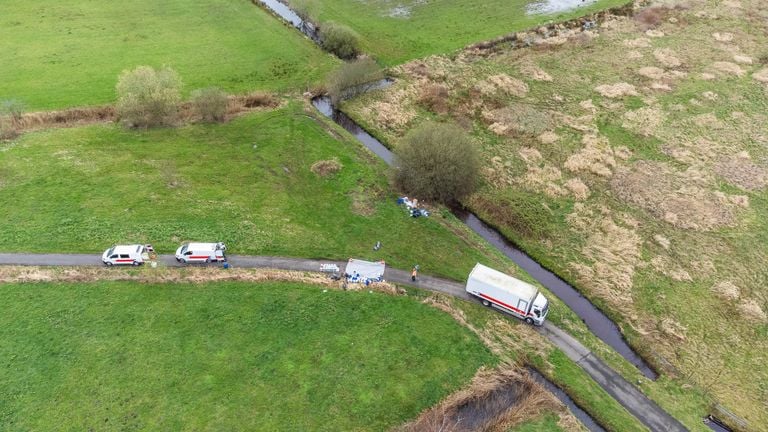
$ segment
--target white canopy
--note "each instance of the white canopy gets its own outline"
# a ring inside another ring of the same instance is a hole
[[[364,282],[365,280],[378,281],[382,281],[385,269],[385,262],[373,262],[350,258],[345,269],[345,273],[350,276],[350,280]]]

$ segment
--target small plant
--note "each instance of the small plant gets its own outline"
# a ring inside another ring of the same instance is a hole
[[[343,100],[354,97],[367,91],[374,85],[384,78],[383,72],[376,62],[369,58],[365,58],[342,64],[330,77],[328,84],[328,92],[334,105]]]
[[[456,203],[474,192],[479,174],[479,155],[469,136],[460,128],[451,124],[427,123],[408,133],[395,151],[396,162],[393,174],[395,184],[407,194],[426,200],[449,204]]]
[[[429,84],[423,88],[419,97],[418,102],[427,109],[438,114],[444,114],[448,112],[448,99],[449,95],[448,90],[444,85],[438,84]]]
[[[19,127],[25,108],[23,103],[14,99],[0,101],[0,139],[12,139],[18,136]]]
[[[318,15],[319,6],[316,0],[290,0],[289,2],[292,9],[303,21],[308,22],[313,22]]]
[[[215,87],[200,89],[193,91],[191,96],[192,102],[203,121],[212,122],[223,121],[226,115],[228,109],[229,101],[228,95],[220,89]]]
[[[357,57],[360,51],[359,44],[359,36],[352,30],[345,26],[331,22],[323,24],[321,28],[321,42],[322,46],[325,50],[335,54],[342,59],[351,59]]]
[[[168,67],[158,70],[148,66],[140,66],[135,69],[123,71],[119,78],[116,88],[118,97],[117,108],[118,115],[122,122],[130,127],[147,127],[171,125],[176,121],[181,95],[181,81],[177,73],[172,69]]]

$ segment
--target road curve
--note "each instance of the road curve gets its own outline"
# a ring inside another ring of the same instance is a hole
[[[688,431],[685,427],[607,365],[578,341],[550,322],[545,322],[544,326],[537,328],[540,333],[547,338],[585,371],[608,393],[652,431]],[[103,266],[99,255],[87,254],[48,254],[0,253],[0,265],[45,266]],[[346,262],[337,261],[265,256],[243,256],[233,255],[227,257],[231,267],[254,268],[269,268],[300,271],[319,271],[321,264],[336,264],[341,268],[345,268]],[[384,276],[385,280],[398,284],[416,287],[442,293],[466,300],[471,300],[462,283],[445,279],[422,275],[413,283],[408,271],[387,267]],[[167,267],[181,267],[185,264],[178,263],[173,255],[159,255],[158,262]]]

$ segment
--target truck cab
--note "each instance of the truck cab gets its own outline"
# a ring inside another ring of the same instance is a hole
[[[539,292],[535,298],[529,315],[533,321],[534,325],[542,325],[548,313],[548,300]]]

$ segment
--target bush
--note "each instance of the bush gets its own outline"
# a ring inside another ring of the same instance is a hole
[[[406,193],[421,199],[448,204],[456,203],[471,194],[475,190],[479,173],[479,155],[469,136],[461,129],[451,124],[428,123],[409,132],[395,151],[395,166],[393,174],[395,184]]]
[[[448,103],[449,93],[447,88],[441,84],[427,84],[422,90],[419,96],[418,103],[427,109],[438,114],[444,114],[448,112]]]
[[[356,57],[360,51],[359,46],[359,39],[356,33],[348,27],[330,22],[325,24],[321,27],[320,35],[322,47],[327,51],[333,53],[342,59],[351,59]]]
[[[118,115],[122,122],[130,127],[147,127],[171,125],[176,121],[180,100],[181,80],[176,72],[168,67],[158,70],[148,66],[140,66],[130,71],[124,71],[119,78],[116,88],[118,97],[117,109]]]
[[[192,102],[196,110],[201,117],[203,121],[213,122],[216,121],[223,121],[227,112],[229,103],[228,95],[220,89],[212,87],[193,91],[191,96]]]
[[[367,91],[379,81],[384,78],[383,72],[376,62],[369,58],[365,58],[342,64],[330,77],[328,84],[328,92],[331,98],[332,104],[336,105],[342,100],[354,97]]]

